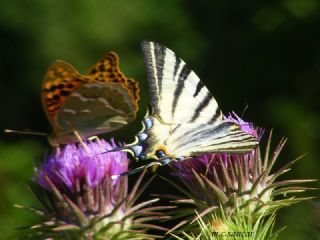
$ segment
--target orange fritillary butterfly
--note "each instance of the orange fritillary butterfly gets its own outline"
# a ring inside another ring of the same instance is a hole
[[[139,87],[137,82],[132,79],[126,77],[119,69],[119,62],[117,54],[113,52],[109,52],[106,56],[101,59],[96,65],[92,67],[88,74],[82,75],[73,68],[69,63],[58,60],[49,68],[43,82],[41,96],[44,109],[47,116],[53,128],[53,131],[48,138],[50,143],[54,146],[79,141],[79,136],[85,138],[99,134],[113,131],[122,127],[135,119],[138,110],[139,92]]]

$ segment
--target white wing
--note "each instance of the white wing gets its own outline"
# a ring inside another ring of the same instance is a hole
[[[252,150],[258,143],[256,138],[240,130],[238,126],[232,122],[222,121],[215,127],[208,124],[187,124],[177,125],[170,131],[164,143],[170,150],[173,156],[178,157],[194,156],[205,153],[215,153],[222,152],[235,153],[246,152]]]
[[[142,42],[142,47],[149,85],[149,89],[151,94],[151,103],[157,115],[166,123],[173,124],[188,123],[197,123],[210,124],[214,125],[217,121],[222,120],[222,114],[215,100],[196,74],[191,70],[188,67],[182,59],[176,56],[174,52],[160,44],[152,42],[147,42]]]
[[[153,121],[153,126],[144,130],[145,135],[150,137],[145,141],[149,141],[145,150],[148,156],[152,156],[156,151],[158,145],[164,145],[170,157],[184,157],[197,155],[203,153],[228,152],[245,152],[253,149],[258,143],[256,138],[242,131],[239,126],[232,122],[223,119],[223,116],[216,102],[207,89],[194,72],[190,70],[182,59],[177,57],[173,52],[160,44],[152,42],[143,42],[142,46],[147,73],[152,102],[151,102],[155,112],[150,119]]]

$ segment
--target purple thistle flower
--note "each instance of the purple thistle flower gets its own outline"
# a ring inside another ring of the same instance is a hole
[[[249,171],[253,166],[253,160],[256,152],[257,151],[253,150],[247,153],[237,154],[220,153],[216,154],[204,154],[182,161],[174,162],[173,165],[174,171],[173,175],[177,176],[193,185],[192,181],[194,176],[193,172],[201,173],[205,176],[213,176],[216,180],[216,184],[222,187],[221,180],[217,177],[223,173],[221,167],[228,169],[236,162],[238,161],[244,164],[245,161],[247,167],[245,170]],[[254,128],[253,124],[244,121],[238,116],[233,112],[224,118],[227,120],[236,123],[240,127],[242,131],[254,136],[260,140],[263,132],[263,130]],[[231,172],[227,170],[228,175]],[[234,178],[234,175],[229,177]],[[250,174],[248,171],[246,175]]]
[[[139,196],[150,182],[152,178],[140,186],[143,178],[144,171],[140,176],[128,194],[128,176],[113,179],[112,175],[118,175],[128,170],[129,160],[125,152],[106,152],[117,147],[113,140],[109,143],[103,140],[86,141],[82,144],[69,144],[57,149],[50,155],[46,159],[42,165],[36,168],[36,174],[33,179],[35,184],[30,187],[42,205],[42,209],[26,208],[43,217],[45,221],[37,225],[30,226],[30,236],[38,236],[42,239],[114,239],[118,240],[127,239],[152,239],[156,236],[145,233],[149,229],[167,230],[147,222],[163,218],[158,211],[167,208],[162,206],[153,207],[149,206],[159,199],[154,199],[136,204],[135,203]]]
[[[49,156],[41,167],[36,169],[37,176],[33,179],[46,189],[50,190],[47,179],[47,176],[50,180],[58,189],[66,187],[72,193],[76,192],[76,186],[78,182],[86,185],[89,187],[93,188],[106,181],[111,181],[113,186],[117,183],[117,180],[111,180],[111,175],[119,174],[127,171],[129,162],[126,152],[118,152],[102,153],[117,147],[113,140],[109,143],[103,140],[99,140],[95,142],[91,141],[86,142],[86,147],[75,144],[69,144],[61,148],[53,154]]]
[[[239,126],[241,130],[255,137],[260,140],[262,136],[263,132],[263,129],[259,128],[259,129],[254,128],[253,124],[249,122],[246,122],[239,117],[235,112],[233,112],[228,115],[229,116],[224,116],[225,120],[227,120],[231,122],[233,122]]]
[[[222,204],[226,203],[231,195],[229,194],[235,194],[238,192],[250,191],[254,181],[254,161],[255,161],[257,152],[254,150],[245,154],[205,154],[183,161],[175,163],[173,167],[174,169],[173,175],[178,176],[191,193],[193,197],[199,201],[207,202],[210,206]],[[199,180],[198,176],[205,177],[204,185],[208,184],[207,180],[215,185],[220,193],[217,195],[209,189],[213,186],[207,186],[204,188],[199,187]],[[263,199],[269,199],[269,192],[267,191],[263,197]],[[258,187],[260,189],[265,187],[265,182],[261,182]],[[247,196],[244,199],[238,198],[238,200],[247,200]],[[239,175],[241,175],[241,180],[239,179]]]
[[[242,215],[250,214],[250,218],[254,221],[263,216],[274,213],[279,208],[290,205],[309,198],[304,198],[290,197],[290,193],[302,192],[306,190],[313,189],[295,185],[302,183],[310,182],[315,180],[297,180],[275,181],[279,176],[290,170],[290,168],[298,159],[290,162],[280,169],[271,174],[271,170],[285,144],[286,139],[282,139],[274,151],[270,155],[270,148],[272,132],[271,130],[263,159],[261,156],[260,147],[246,153],[236,154],[221,153],[215,154],[205,154],[181,161],[177,161],[171,164],[172,168],[172,174],[180,179],[184,187],[180,187],[174,182],[169,181],[188,197],[188,199],[182,199],[180,203],[192,203],[191,209],[182,209],[173,214],[177,216],[185,216],[188,220],[185,219],[171,230],[174,230],[188,222],[194,220],[192,213],[196,210],[201,218],[209,213],[217,213],[221,206],[224,215],[229,216],[240,211]],[[263,130],[253,127],[253,125],[244,121],[233,112],[226,119],[235,123],[244,131],[256,137],[260,140],[262,136]],[[178,196],[172,196],[179,203]],[[285,198],[279,200],[279,196]]]

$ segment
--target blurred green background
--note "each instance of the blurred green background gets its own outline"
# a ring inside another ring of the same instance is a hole
[[[145,112],[149,98],[146,87],[146,76],[139,44],[141,40],[154,40],[166,45],[182,57],[204,82],[215,97],[226,114],[233,110],[240,114],[248,104],[244,119],[252,121],[257,125],[265,127],[267,131],[274,127],[274,146],[283,135],[289,139],[278,163],[278,167],[304,153],[308,153],[284,178],[318,178],[320,163],[320,111],[320,0],[236,1],[190,1],[174,0],[152,1],[143,0],[129,1],[119,0],[115,1],[83,0],[58,1],[38,0],[11,0],[0,2],[0,88],[1,128],[28,129],[45,132],[51,131],[40,101],[40,88],[43,77],[47,69],[54,60],[62,59],[71,63],[83,74],[109,50],[116,51],[120,57],[122,71],[127,75],[139,81],[142,90],[139,117],[136,122],[113,134],[118,140],[132,141],[134,135],[140,128],[140,121]],[[43,157],[48,148],[46,138],[16,135],[6,135],[1,132],[0,145],[0,239],[12,239],[16,227],[37,221],[31,215],[13,207],[14,203],[29,205],[37,205],[27,187],[27,182],[31,177],[35,163]],[[314,226],[315,211],[309,203],[303,203],[281,211],[275,228],[287,227],[280,238],[293,240],[308,239],[319,239]]]

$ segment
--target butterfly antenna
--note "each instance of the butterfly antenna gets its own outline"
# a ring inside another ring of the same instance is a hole
[[[112,179],[116,179],[120,177],[127,176],[140,172],[148,168],[156,165],[158,166],[162,166],[165,165],[161,162],[150,162],[149,164],[145,165],[139,167],[128,171],[117,175],[112,175],[111,177]]]
[[[24,131],[16,130],[8,129],[4,129],[4,132],[7,133],[13,133],[18,134],[31,135],[46,136],[47,138],[48,134],[42,132],[28,131],[22,130]]]
[[[127,147],[125,146],[121,146],[123,147],[119,147],[112,149],[106,151],[99,154],[104,154],[112,152],[125,151],[126,151]]]
[[[248,104],[246,103],[245,102],[245,106],[242,112],[241,117],[242,119],[244,116],[244,115],[248,108]]]

